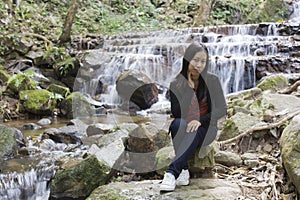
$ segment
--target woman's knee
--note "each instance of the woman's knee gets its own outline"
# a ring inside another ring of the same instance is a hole
[[[174,138],[180,130],[181,131],[182,131],[186,129],[187,124],[185,120],[180,118],[175,118],[172,122],[169,128],[169,130],[171,133],[172,138]]]
[[[186,120],[185,120],[181,118],[175,118],[172,122],[170,126],[170,130],[173,131],[173,130],[177,130],[181,127],[185,127],[187,124]]]
[[[207,128],[201,127],[199,127],[197,131],[197,134],[196,135],[199,141],[200,144],[201,142],[201,145],[204,141],[207,135],[207,130],[208,132]]]

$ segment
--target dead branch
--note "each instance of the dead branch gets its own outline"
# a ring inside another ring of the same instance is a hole
[[[278,92],[281,94],[289,94],[296,90],[298,87],[299,85],[300,87],[300,80],[297,81],[291,86],[281,91]]]
[[[276,200],[280,199],[278,198],[278,194],[275,181],[276,169],[276,168],[274,165],[273,168],[271,171],[270,180],[269,179],[270,184],[272,187],[272,192],[274,198],[275,196],[275,200]]]
[[[300,114],[300,110],[297,110],[297,111],[288,115],[282,119],[277,122],[270,124],[262,126],[257,127],[253,126],[248,130],[244,132],[233,138],[224,141],[220,141],[218,142],[222,147],[222,145],[230,143],[240,139],[247,135],[251,135],[253,132],[258,131],[266,130],[271,129],[283,124],[284,123],[293,117],[299,114]]]
[[[22,35],[29,37],[35,37],[39,39],[44,40],[44,41],[46,44],[46,46],[51,47],[53,46],[53,44],[50,40],[43,36],[35,33],[23,33]]]

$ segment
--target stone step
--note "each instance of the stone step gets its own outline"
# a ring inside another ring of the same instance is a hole
[[[221,179],[190,179],[190,186],[177,186],[174,192],[161,193],[159,190],[161,180],[155,180],[135,181],[126,183],[124,182],[116,182],[101,186],[94,190],[87,200],[98,199],[106,199],[103,197],[109,197],[117,199],[138,199],[142,200],[146,199],[157,200],[165,199],[163,200],[184,199],[204,199],[206,200],[243,199],[243,193],[238,185],[232,181]]]

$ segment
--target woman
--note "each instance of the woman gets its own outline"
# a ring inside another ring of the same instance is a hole
[[[174,118],[170,126],[170,130],[176,157],[167,170],[160,186],[160,191],[173,191],[176,185],[188,185],[189,181],[188,160],[194,153],[199,146],[210,144],[215,139],[217,132],[217,121],[226,114],[226,102],[220,82],[217,76],[207,72],[209,63],[208,50],[204,45],[196,43],[192,43],[186,50],[183,60],[181,72],[170,85],[169,92],[170,90],[171,112]]]

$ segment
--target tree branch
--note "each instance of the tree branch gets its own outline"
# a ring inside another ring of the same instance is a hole
[[[37,38],[45,41],[48,47],[52,47],[53,45],[53,44],[50,40],[43,36],[35,33],[23,33],[22,35],[29,37],[36,37]]]
[[[298,87],[299,85],[300,87],[300,80],[297,81],[291,86],[279,92],[281,94],[289,94],[296,90]]]
[[[227,144],[235,141],[247,135],[251,135],[254,131],[259,131],[271,129],[283,124],[285,122],[295,116],[299,114],[300,114],[300,110],[297,110],[297,111],[286,116],[282,119],[275,123],[262,126],[258,127],[253,126],[252,128],[242,133],[235,137],[229,139],[227,140],[217,142],[221,145]]]

